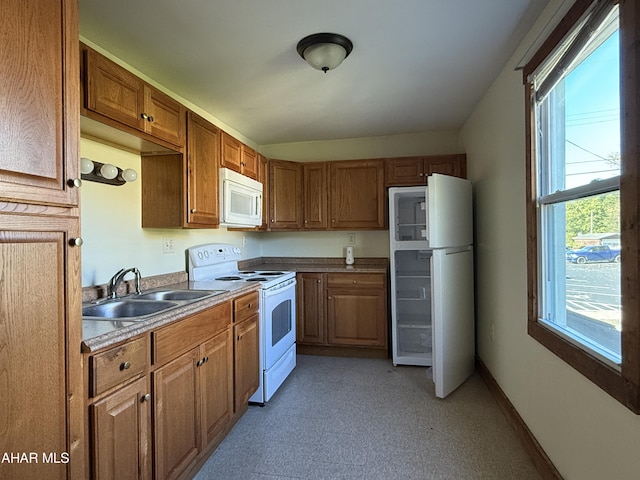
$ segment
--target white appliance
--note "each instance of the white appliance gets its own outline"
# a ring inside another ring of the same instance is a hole
[[[220,226],[245,227],[260,226],[262,223],[262,210],[263,186],[260,182],[226,168],[220,168],[220,199],[221,217]]]
[[[295,298],[296,272],[255,271],[238,270],[237,262],[242,257],[240,248],[226,244],[206,244],[187,249],[188,257],[190,288],[197,289],[222,289],[231,291],[246,285],[246,282],[259,282],[260,290],[259,328],[260,342],[260,384],[258,390],[250,397],[249,402],[265,404],[283,383],[296,366]]]
[[[474,326],[472,202],[471,181],[440,174],[429,175],[427,187],[393,187],[389,189],[392,326],[392,349],[394,365],[412,365],[431,366],[436,389],[436,396],[443,398],[453,391],[471,375],[475,368],[475,341]]]

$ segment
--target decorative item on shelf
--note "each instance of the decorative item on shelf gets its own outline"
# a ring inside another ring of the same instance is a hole
[[[298,42],[297,47],[297,51],[300,56],[315,69],[325,71],[336,69],[351,52],[353,48],[352,42],[347,38],[341,35],[333,33],[318,33],[307,36]]]
[[[137,173],[135,170],[128,168],[124,170],[111,164],[105,164],[83,157],[81,160],[81,179],[84,180],[97,182],[111,185],[120,186],[128,182],[134,182],[137,178]]]

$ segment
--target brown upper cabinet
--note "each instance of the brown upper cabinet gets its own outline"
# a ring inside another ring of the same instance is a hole
[[[192,112],[187,113],[187,149],[185,155],[177,153],[173,154],[142,155],[142,226],[148,228],[217,228],[219,224],[219,164],[221,131],[212,124]]]
[[[77,18],[77,8],[73,2],[64,1],[24,2],[13,0],[3,3],[1,20],[2,44],[0,86],[2,94],[2,107],[0,111],[0,143],[2,150],[0,157],[0,200],[13,201],[48,205],[77,206],[79,197],[72,181],[79,177],[78,146],[79,120]]]
[[[164,93],[148,84],[133,74],[87,46],[81,45],[84,55],[84,86],[85,114],[97,120],[119,128],[128,127],[175,146],[184,148],[185,138],[185,107]]]
[[[325,161],[318,163],[307,163],[303,164],[303,190],[304,194],[303,211],[303,228],[311,230],[315,229],[326,230],[328,226],[327,215],[328,217],[328,165]]]
[[[386,195],[384,183],[384,161],[381,159],[371,160],[341,161],[329,162],[329,229],[384,229],[386,225]]]
[[[295,162],[276,160],[269,160],[269,221],[268,226],[270,230],[286,230],[290,229],[297,230],[302,229],[302,164]]]
[[[254,179],[258,180],[258,156],[256,151],[244,144],[226,132],[222,132],[220,166],[225,167]]]
[[[452,155],[443,155],[412,157],[391,158],[386,160],[386,186],[405,186],[426,185],[428,176],[433,173],[437,173],[466,178],[466,154],[454,154]]]

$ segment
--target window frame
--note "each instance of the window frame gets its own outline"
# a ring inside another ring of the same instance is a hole
[[[619,5],[621,126],[620,220],[621,252],[623,259],[621,265],[622,347],[622,363],[619,370],[596,356],[573,344],[539,320],[538,275],[539,250],[536,175],[535,125],[534,90],[528,78],[553,52],[565,37],[580,20],[596,0],[576,0],[573,6],[523,69],[525,93],[526,155],[526,193],[528,318],[527,326],[528,334],[636,414],[640,413],[640,172],[640,2],[632,0],[618,0]]]

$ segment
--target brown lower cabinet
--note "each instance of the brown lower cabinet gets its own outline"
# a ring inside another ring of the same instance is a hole
[[[248,399],[258,387],[259,372],[258,325],[259,298],[257,291],[232,299],[117,345],[87,355],[88,424],[91,447],[89,453],[92,479],[167,479],[188,478],[222,440],[234,424],[246,410]]]
[[[325,353],[338,352],[346,347],[357,353],[360,349],[361,353],[379,351],[380,356],[386,356],[388,342],[387,337],[388,322],[387,303],[387,282],[385,273],[357,273],[299,273],[297,277],[297,341],[300,351],[307,353]]]

